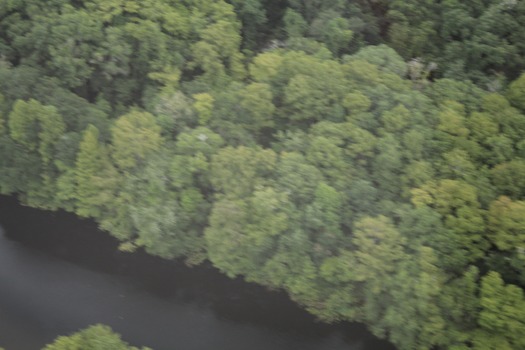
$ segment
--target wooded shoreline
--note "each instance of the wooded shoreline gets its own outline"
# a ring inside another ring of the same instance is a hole
[[[52,210],[61,209],[95,220],[121,242],[121,250],[130,251],[140,248],[165,259],[183,258],[191,265],[207,260],[230,277],[242,276],[248,281],[283,290],[306,309],[327,322],[343,320],[366,323],[376,336],[388,339],[400,349],[525,349],[525,176],[525,1],[338,1],[215,0],[199,1],[152,0],[0,1],[0,194],[16,194],[28,206]],[[270,41],[279,44],[268,50]]]

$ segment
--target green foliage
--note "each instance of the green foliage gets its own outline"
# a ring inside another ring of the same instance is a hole
[[[516,107],[524,111],[525,109],[525,75],[521,75],[521,76],[510,84],[507,94],[509,101]]]
[[[377,336],[389,338],[399,349],[522,349],[523,319],[516,310],[523,310],[524,267],[525,133],[524,75],[525,1],[344,1],[340,0],[224,1],[57,0],[0,2],[0,193],[17,193],[25,204],[51,209],[61,208],[98,221],[101,227],[122,241],[121,250],[141,248],[164,258],[185,258],[189,265],[208,259],[226,274],[280,289],[324,321],[364,321]],[[65,347],[85,339],[78,335],[61,341]],[[104,327],[91,331],[114,340]]]
[[[479,324],[482,330],[475,337],[473,342],[476,348],[483,349],[492,349],[496,344],[499,348],[516,349],[525,346],[524,338],[520,335],[525,331],[525,319],[522,311],[525,306],[525,299],[522,291],[519,287],[512,285],[505,285],[499,274],[495,272],[490,272],[482,279],[481,290],[481,310],[479,318]]]
[[[52,343],[44,347],[44,350],[124,350],[138,350],[140,349],[129,345],[121,339],[119,335],[113,332],[110,327],[102,325],[94,325],[68,336],[60,336]],[[148,348],[139,348],[143,350],[148,350]]]
[[[242,27],[241,32],[244,45],[249,48],[254,48],[262,38],[262,32],[267,22],[266,10],[264,7],[264,3],[258,0],[233,0],[230,2],[234,5],[236,13],[242,22]]]
[[[210,174],[212,184],[217,191],[227,196],[232,196],[240,198],[248,195],[257,188],[264,185],[266,181],[265,177],[272,173],[275,166],[276,156],[274,152],[270,150],[254,149],[243,147],[235,148],[227,147],[220,150],[212,159]]]
[[[489,228],[492,234],[491,239],[496,246],[501,250],[515,250],[521,253],[525,248],[525,202],[521,201],[513,202],[510,198],[502,196],[492,203],[489,210],[488,218]]]
[[[161,128],[162,134],[170,138],[174,137],[176,133],[186,127],[196,125],[195,120],[195,112],[196,106],[192,106],[191,100],[183,93],[179,91],[173,92],[168,91],[166,92],[161,92],[153,102],[150,107],[150,111],[155,114],[156,122]]]
[[[160,127],[156,125],[155,118],[151,114],[137,111],[134,111],[122,116],[116,120],[112,128],[112,156],[116,164],[121,170],[125,171],[143,164],[146,158],[161,147],[162,140],[160,134]]]
[[[443,217],[445,226],[459,235],[463,249],[468,252],[467,255],[469,259],[474,260],[482,257],[487,244],[486,240],[483,236],[485,225],[483,217],[483,212],[480,207],[477,197],[476,189],[472,186],[455,180],[443,180],[438,183],[429,183],[418,189],[412,190],[412,201],[416,207],[431,206]]]
[[[170,171],[169,154],[161,154],[150,158],[144,168],[127,178],[123,184],[121,198],[129,201],[121,223],[117,220],[113,224],[125,227],[125,221],[131,226],[127,229],[132,233],[127,238],[135,245],[144,247],[147,252],[169,259],[185,256],[190,261],[197,261],[201,259],[203,247],[202,231],[205,225],[209,207],[200,191],[188,184],[178,193],[173,191]]]
[[[523,69],[523,62],[518,58],[524,55],[523,47],[520,43],[524,35],[523,22],[525,7],[519,2],[502,3],[493,1],[464,3],[459,1],[449,1],[444,4],[428,1],[423,4],[415,1],[393,1],[390,5],[387,14],[389,23],[387,43],[407,59],[418,57],[424,57],[429,61],[437,62],[437,68],[440,74],[448,78],[473,79],[493,89],[500,88],[501,74],[508,74],[514,77]]]
[[[517,158],[511,161],[499,164],[492,169],[491,170],[491,175],[492,181],[501,194],[520,199],[525,197],[525,179],[521,175],[525,169],[525,161],[519,158]]]
[[[403,248],[405,240],[396,229],[388,218],[381,216],[376,217],[365,217],[356,222],[353,243],[356,247],[355,258],[355,264],[353,267],[353,274],[356,281],[366,282],[367,290],[373,294],[378,294],[383,291],[387,287],[382,281],[387,279],[394,272],[405,255]]]
[[[199,124],[206,125],[209,121],[212,115],[213,104],[214,100],[213,96],[207,93],[202,93],[198,94],[195,94],[193,97],[195,101],[194,104],[194,108],[197,112],[199,117]]]
[[[407,64],[403,61],[402,57],[397,54],[395,50],[385,45],[379,45],[377,46],[368,46],[362,49],[355,54],[354,55],[345,57],[346,60],[361,60],[366,61],[375,65],[384,71],[396,74],[400,76],[405,76],[407,72]]]
[[[2,170],[0,173],[0,191],[5,194],[18,193],[26,193],[33,187],[38,187],[40,184],[41,162],[38,156],[34,153],[30,153],[22,146],[16,143],[10,138],[4,135],[0,137],[0,151],[2,155],[0,158],[0,165]]]
[[[13,140],[33,151],[37,148],[38,138],[37,119],[39,110],[41,106],[38,102],[34,100],[28,103],[23,101],[19,101],[14,105],[13,110],[9,117],[9,123],[10,135]]]
[[[278,237],[286,233],[289,225],[289,218],[287,211],[289,206],[286,195],[278,194],[271,188],[265,188],[254,192],[252,196],[246,200],[232,200],[226,199],[218,201],[214,206],[210,218],[210,225],[205,233],[208,253],[211,261],[219,268],[231,276],[242,274],[247,275],[248,279],[257,281],[262,279],[261,272],[257,271],[260,266],[273,255]]]
[[[54,106],[44,106],[37,101],[33,100],[26,102],[19,100],[14,104],[12,111],[9,116],[9,126],[11,138],[22,145],[33,151],[37,149],[44,163],[49,163],[53,157],[53,146],[65,131],[65,126],[61,117]]]
[[[307,22],[304,19],[299,13],[289,8],[288,8],[283,18],[284,24],[284,29],[289,38],[302,37],[306,33],[308,26]]]
[[[313,202],[305,208],[305,215],[304,219],[305,231],[310,234],[310,239],[314,244],[315,252],[314,257],[318,260],[325,257],[331,256],[337,251],[344,239],[341,229],[342,214],[343,206],[343,199],[336,189],[322,182],[316,188]]]
[[[76,212],[79,216],[101,218],[104,208],[111,206],[118,181],[118,174],[110,161],[107,149],[99,140],[99,131],[93,126],[89,126],[85,132],[79,150],[76,162],[75,181],[76,179],[76,192],[75,196],[78,200]]]
[[[353,37],[353,33],[350,29],[350,24],[348,20],[339,16],[337,12],[333,11],[327,11],[320,13],[310,26],[310,34],[319,41],[323,42],[333,53],[338,54],[348,46]]]
[[[242,122],[246,125],[245,128],[253,132],[257,132],[264,128],[269,128],[274,126],[273,115],[275,111],[275,107],[272,102],[273,97],[271,88],[268,84],[260,83],[252,83],[244,88],[240,97],[240,106],[243,110]]]
[[[444,331],[446,323],[438,303],[446,277],[437,265],[437,260],[431,248],[422,246],[415,262],[409,263],[403,267],[393,280],[392,304],[388,306],[382,321],[387,328],[391,330],[391,338],[395,344],[404,349],[416,348],[421,349],[432,349],[435,345],[442,346],[448,344],[449,340]],[[400,307],[405,300],[411,300],[411,307]]]
[[[276,169],[277,175],[277,187],[279,190],[289,194],[290,198],[298,207],[302,207],[313,200],[314,194],[317,187],[323,178],[321,172],[314,166],[308,164],[304,156],[296,152],[283,152],[280,156],[279,162]]]
[[[284,58],[279,54],[271,52],[268,52],[257,55],[252,61],[249,69],[251,75],[256,81],[261,82],[266,82],[271,81],[276,78],[279,71],[279,68]]]

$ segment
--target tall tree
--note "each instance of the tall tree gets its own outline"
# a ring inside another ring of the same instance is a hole
[[[148,156],[160,148],[162,141],[160,134],[160,127],[156,124],[154,116],[146,112],[132,111],[116,120],[112,128],[112,142],[111,155],[116,165],[123,171],[127,171],[143,164]]]
[[[480,328],[476,333],[473,340],[474,349],[478,350],[507,349],[518,349],[525,346],[525,341],[521,335],[525,332],[525,317],[522,311],[525,307],[525,299],[522,291],[519,287],[512,285],[506,285],[499,274],[491,271],[487,275],[483,277],[481,287],[481,311],[479,317],[479,322]]]
[[[106,146],[99,141],[99,131],[93,126],[89,126],[84,133],[77,158],[75,170],[77,207],[76,212],[79,216],[87,217],[102,218],[105,210],[113,204],[115,192],[119,179],[117,172],[110,160]]]
[[[12,139],[21,144],[31,151],[37,150],[44,164],[49,164],[53,156],[53,151],[52,147],[65,132],[65,126],[61,116],[58,113],[55,107],[51,106],[45,106],[34,100],[26,101],[18,100],[13,107],[13,109],[9,116],[9,128]]]

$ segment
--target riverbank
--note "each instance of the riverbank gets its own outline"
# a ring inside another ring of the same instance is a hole
[[[127,341],[138,346],[149,346],[156,350],[169,349],[289,349],[336,350],[340,349],[391,350],[392,346],[375,338],[361,325],[350,324],[330,325],[316,322],[315,318],[289,300],[284,293],[269,291],[262,287],[236,279],[229,279],[207,264],[189,268],[181,262],[165,260],[150,256],[140,251],[130,254],[117,251],[118,241],[99,229],[93,221],[79,219],[66,212],[48,212],[21,206],[11,197],[0,197],[0,221],[8,239],[3,238],[0,256],[2,291],[0,311],[9,305],[11,311],[3,314],[4,324],[0,326],[0,345],[10,349],[37,349],[36,345],[48,343],[58,335],[66,334],[94,323],[107,323]]]

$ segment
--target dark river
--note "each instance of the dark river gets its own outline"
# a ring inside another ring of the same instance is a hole
[[[388,343],[374,338],[362,325],[350,324],[328,325],[320,323],[288,299],[284,293],[271,292],[262,287],[244,282],[240,279],[231,280],[208,265],[188,269],[182,262],[167,261],[140,253],[127,254],[117,251],[117,242],[104,232],[99,231],[93,222],[79,219],[65,212],[47,212],[21,206],[12,197],[0,197],[0,346],[10,350],[33,350],[40,349],[59,335],[65,335],[92,324],[101,323],[109,325],[131,344],[138,346],[148,346],[156,350],[367,350],[396,350]]]

